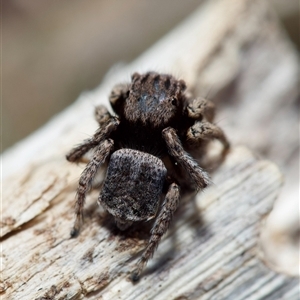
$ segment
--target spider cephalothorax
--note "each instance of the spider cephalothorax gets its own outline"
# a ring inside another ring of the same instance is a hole
[[[212,123],[214,115],[214,106],[212,102],[201,98],[191,99],[185,94],[186,84],[181,80],[177,80],[173,76],[151,72],[142,75],[134,73],[130,84],[118,84],[112,91],[110,97],[110,104],[118,116],[112,116],[104,106],[97,106],[96,111],[96,118],[100,126],[94,136],[73,149],[66,157],[71,162],[79,161],[86,152],[93,149],[93,157],[87,165],[80,178],[76,196],[76,218],[74,226],[71,232],[71,236],[77,236],[82,222],[82,215],[85,197],[99,168],[108,165],[106,175],[98,201],[108,212],[114,216],[117,226],[123,231],[135,221],[146,221],[156,217],[148,244],[132,275],[132,280],[137,280],[145,264],[153,254],[162,236],[167,230],[180,199],[180,187],[189,186],[195,190],[204,189],[209,183],[209,176],[189,153],[197,153],[197,149],[211,139],[218,139],[223,143],[225,150],[230,146],[222,130]]]
[[[124,105],[124,118],[131,122],[139,122],[150,127],[163,128],[171,124],[177,118],[181,115],[183,107],[183,101],[184,97],[183,93],[185,89],[185,84],[182,80],[178,80],[168,75],[163,75],[156,73],[150,73],[150,72],[143,75],[136,73],[132,76],[132,82],[129,89],[129,93]]]

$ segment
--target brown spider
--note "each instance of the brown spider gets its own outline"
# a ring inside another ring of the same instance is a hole
[[[180,196],[180,188],[189,187],[197,191],[205,188],[210,182],[208,175],[188,152],[195,153],[204,147],[209,139],[219,139],[227,150],[229,144],[222,130],[212,123],[214,115],[214,106],[212,102],[202,99],[190,99],[185,92],[186,86],[184,81],[175,79],[173,76],[152,72],[141,75],[134,72],[131,84],[121,84],[114,87],[109,98],[112,107],[118,116],[112,116],[104,106],[96,107],[96,118],[100,126],[92,137],[73,149],[67,156],[67,160],[71,162],[78,162],[84,154],[93,148],[93,157],[84,170],[80,178],[76,196],[76,205],[75,209],[76,217],[71,237],[77,236],[82,222],[85,197],[100,166],[106,166],[108,161],[106,176],[98,201],[114,217],[117,227],[122,230],[127,229],[135,221],[147,221],[156,217],[148,243],[132,275],[132,280],[137,281],[145,265],[152,256],[162,237],[169,227],[173,215],[179,204]]]

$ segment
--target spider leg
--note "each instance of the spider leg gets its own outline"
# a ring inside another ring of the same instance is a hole
[[[171,156],[185,169],[187,173],[195,184],[197,189],[202,189],[206,187],[206,186],[210,184],[210,180],[208,175],[198,164],[184,149],[175,131],[172,127],[168,127],[162,131],[162,134],[167,146],[168,151]]]
[[[138,281],[141,273],[147,262],[153,255],[162,237],[168,229],[173,215],[179,204],[180,196],[179,186],[175,183],[172,183],[169,187],[161,209],[157,218],[151,230],[151,235],[148,244],[141,257],[137,264],[136,269],[132,272],[131,277],[133,281]]]
[[[196,144],[200,141],[203,140],[218,139],[223,145],[225,150],[227,150],[230,146],[228,141],[224,133],[221,129],[221,128],[209,122],[205,121],[196,121],[194,125],[189,128],[187,132],[187,145],[191,145]]]
[[[204,117],[207,121],[212,122],[214,118],[215,112],[215,105],[212,101],[202,98],[198,98],[194,99],[188,104],[187,109],[188,117],[196,120],[200,120]]]
[[[78,146],[74,148],[66,155],[66,159],[71,162],[75,162],[77,161],[86,153],[91,149],[95,147],[106,140],[110,136],[111,132],[115,131],[120,123],[118,119],[113,117],[112,117],[100,128],[96,131],[92,138],[86,140],[81,144]]]
[[[91,161],[87,165],[80,177],[79,184],[77,190],[76,198],[75,211],[76,216],[73,228],[70,234],[72,238],[78,235],[83,219],[83,210],[85,199],[86,194],[90,188],[93,180],[99,168],[105,161],[112,149],[114,144],[113,140],[107,139],[97,146],[93,157]]]
[[[105,125],[112,117],[107,108],[103,105],[99,105],[95,107],[95,118],[98,123],[100,126],[101,127]]]
[[[109,97],[109,100],[114,111],[120,116],[124,113],[123,112],[124,103],[129,94],[129,85],[127,84],[119,84],[115,86],[114,86]]]

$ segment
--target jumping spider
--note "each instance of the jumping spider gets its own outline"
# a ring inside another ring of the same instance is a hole
[[[117,116],[112,116],[104,106],[97,106],[96,111],[96,118],[100,126],[92,137],[70,151],[66,159],[71,162],[78,162],[84,154],[93,149],[93,156],[81,175],[77,190],[75,212],[77,216],[70,236],[74,237],[78,235],[83,220],[83,210],[86,194],[100,166],[107,166],[106,177],[98,201],[109,213],[113,215],[117,226],[121,230],[125,230],[135,221],[147,221],[156,217],[148,243],[132,274],[132,280],[137,281],[147,262],[152,256],[162,237],[169,227],[173,215],[180,202],[180,188],[190,187],[196,191],[204,189],[210,182],[208,174],[188,152],[197,154],[210,139],[218,139],[224,145],[224,149],[228,148],[229,144],[222,130],[212,123],[214,115],[214,106],[212,102],[202,99],[192,99],[187,95],[185,81],[176,79],[170,75],[149,72],[142,75],[134,73],[130,84],[120,84],[114,87],[109,98],[111,105]]]

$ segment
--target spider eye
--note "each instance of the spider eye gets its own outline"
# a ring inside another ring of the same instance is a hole
[[[171,105],[177,106],[177,99],[174,97],[173,96],[171,103],[173,104]]]

